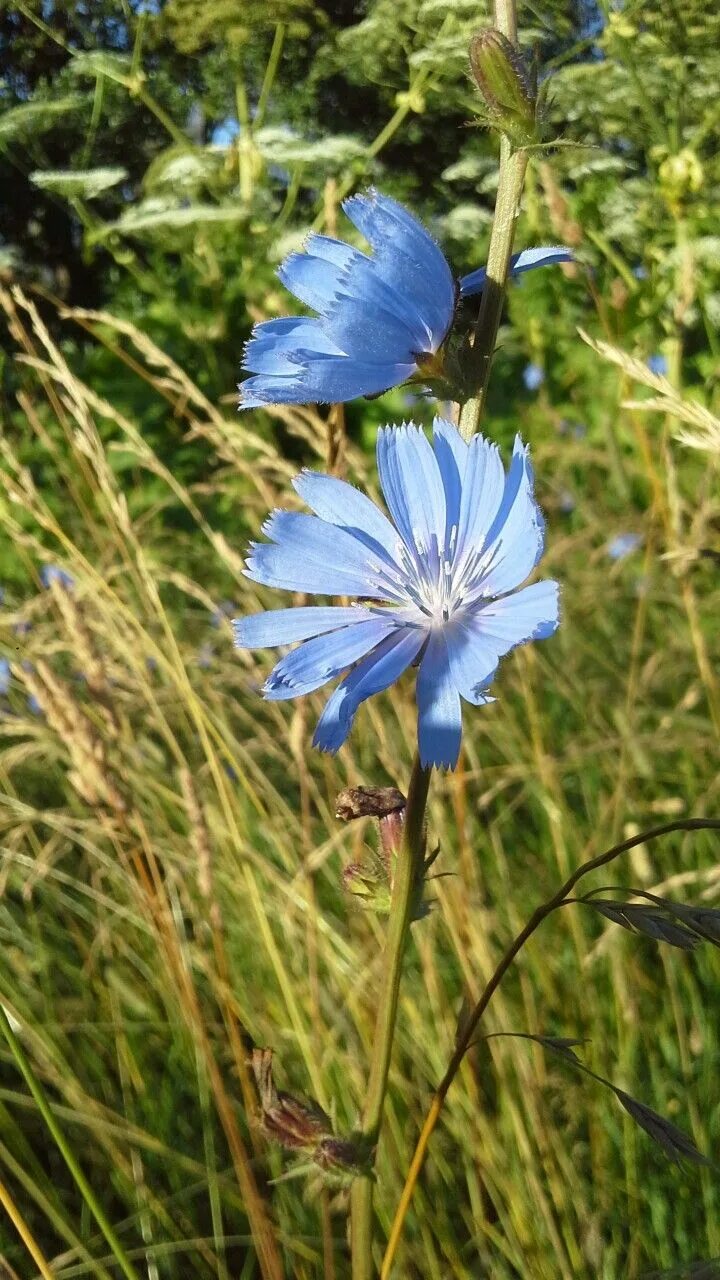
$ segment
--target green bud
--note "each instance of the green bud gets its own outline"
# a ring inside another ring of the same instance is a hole
[[[534,76],[528,70],[520,54],[506,36],[494,29],[487,29],[477,34],[470,44],[470,60],[473,77],[484,100],[487,124],[507,135],[515,146],[527,146],[537,141],[537,87]]]
[[[348,865],[343,872],[343,883],[345,890],[354,895],[359,906],[386,917],[390,912],[392,885],[388,869],[381,858],[375,855],[363,862]]]

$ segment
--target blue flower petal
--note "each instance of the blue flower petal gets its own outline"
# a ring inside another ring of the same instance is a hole
[[[534,498],[534,482],[528,451],[518,436],[500,510],[488,535],[488,554],[492,557],[489,570],[483,579],[482,594],[486,596],[499,596],[519,586],[530,574],[540,558],[544,543],[544,520]]]
[[[440,470],[434,451],[421,429],[411,423],[397,428],[380,428],[377,439],[377,462],[380,481],[388,508],[407,547],[420,558],[430,554],[436,558],[444,543],[446,524],[446,505]]]
[[[330,355],[341,356],[342,352],[323,330],[317,320],[304,317],[284,317],[257,324],[244,350],[243,369],[258,374],[272,374],[296,378],[298,374],[297,351],[304,350]]]
[[[518,591],[484,605],[474,617],[473,624],[479,633],[494,647],[499,658],[518,645],[531,640],[548,638],[556,631],[559,621],[559,587],[555,581],[543,580],[532,584]]]
[[[250,378],[240,385],[241,398],[240,407],[244,409],[272,404],[308,404],[344,402],[358,397],[378,394],[407,380],[416,370],[416,363],[396,364],[365,363],[348,357],[339,357],[303,351],[296,354],[294,376],[280,377],[265,375]]]
[[[473,564],[488,541],[488,535],[500,507],[506,487],[505,473],[497,446],[478,435],[471,439],[468,450],[468,457],[462,492],[454,558],[455,576]]]
[[[263,531],[277,545],[253,544],[247,562],[246,575],[264,585],[328,595],[352,595],[377,599],[401,599],[396,589],[397,569],[383,553],[372,551],[348,532],[315,517],[293,512],[275,511],[264,524]]]
[[[292,481],[296,491],[319,518],[352,532],[354,536],[367,544],[368,537],[378,544],[395,561],[399,540],[398,533],[388,519],[371,499],[350,484],[337,478],[320,473],[305,470]]]
[[[340,349],[362,362],[385,363],[389,357],[396,362],[411,362],[417,354],[428,350],[431,340],[429,328],[406,302],[402,295],[395,293],[378,278],[373,261],[359,254],[359,261],[354,263],[344,288],[324,312],[323,327]]]
[[[511,257],[509,275],[515,276],[534,268],[564,262],[574,261],[573,251],[564,246],[527,248]],[[481,267],[460,279],[460,292],[463,298],[482,292],[487,276],[486,267]]]
[[[430,350],[436,351],[447,333],[452,321],[455,302],[455,287],[451,271],[441,250],[423,226],[396,201],[371,189],[367,194],[350,197],[342,204],[346,214],[367,239],[373,250],[373,260],[378,275],[392,288],[412,303],[416,313],[426,321],[430,330]]]
[[[418,744],[421,763],[426,768],[432,766],[455,768],[459,754],[462,730],[460,697],[452,675],[444,631],[432,631],[420,666],[417,681],[418,721]]]
[[[283,657],[276,665],[268,677],[263,692],[267,700],[284,700],[312,692],[368,654],[395,628],[391,619],[371,618],[325,635],[316,636]]]
[[[365,257],[360,252],[344,242],[317,235],[310,235],[304,252],[290,254],[279,267],[278,276],[287,289],[306,305],[322,314],[337,295],[346,272],[356,261]]]
[[[475,705],[483,705],[494,700],[486,692],[496,672],[499,656],[496,642],[484,632],[480,618],[465,617],[462,621],[455,621],[446,629],[446,640],[452,677],[459,694],[467,701]]]
[[[468,461],[469,447],[460,435],[457,426],[443,418],[435,417],[433,424],[433,445],[445,495],[446,507],[446,524],[445,549],[449,548],[452,531],[459,523],[462,490]]]
[[[233,620],[232,626],[235,646],[243,648],[270,648],[305,640],[355,623],[373,615],[359,604],[348,607],[324,606],[309,606],[272,610]]]
[[[419,629],[403,629],[395,632],[381,642],[373,652],[355,667],[332,694],[318,722],[312,744],[325,752],[336,752],[345,741],[350,731],[355,714],[363,701],[387,688],[398,679],[417,656],[425,641],[425,633]]]

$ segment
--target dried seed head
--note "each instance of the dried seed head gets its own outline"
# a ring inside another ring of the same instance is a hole
[[[405,809],[406,797],[396,787],[349,787],[340,792],[336,802],[336,817],[341,820],[348,821],[367,816],[381,818],[387,815]]]

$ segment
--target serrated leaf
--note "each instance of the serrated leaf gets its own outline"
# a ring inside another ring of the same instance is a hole
[[[689,1137],[679,1128],[644,1104],[635,1099],[616,1086],[611,1086],[619,1102],[627,1112],[636,1122],[656,1143],[662,1147],[669,1159],[677,1163],[684,1159],[703,1166],[709,1166],[712,1162],[699,1152]]]
[[[125,180],[128,174],[126,169],[119,167],[108,167],[91,170],[65,171],[35,171],[30,174],[31,181],[41,189],[50,191],[69,199],[76,197],[87,199],[93,199],[106,190]]]
[[[69,69],[73,74],[92,77],[105,76],[109,79],[126,86],[131,76],[131,59],[126,55],[99,50],[93,50],[85,52],[77,53],[72,59],[69,65]]]
[[[267,162],[286,167],[302,164],[318,168],[325,173],[338,171],[354,161],[365,157],[367,150],[366,144],[362,140],[346,135],[338,135],[316,140],[305,139],[286,128],[278,126],[260,129],[254,136],[253,141],[259,153]]]
[[[0,141],[40,133],[55,126],[64,115],[80,109],[86,104],[87,99],[79,94],[72,94],[50,101],[37,101],[24,103],[0,114]]]
[[[105,226],[99,234],[103,235],[112,230],[127,234],[137,234],[147,231],[160,230],[168,228],[188,228],[209,224],[233,223],[243,219],[244,210],[238,205],[220,205],[198,204],[177,205],[161,198],[145,200],[127,211],[115,222]]]
[[[199,148],[192,150],[178,148],[172,148],[155,158],[144,177],[144,187],[149,192],[166,189],[176,194],[192,194],[215,176],[222,165],[222,154],[209,148]]]

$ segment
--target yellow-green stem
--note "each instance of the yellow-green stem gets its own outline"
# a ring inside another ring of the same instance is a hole
[[[425,842],[424,830],[426,805],[431,771],[423,768],[417,756],[413,766],[408,793],[402,846],[398,855],[393,886],[387,937],[382,968],[382,986],[377,1015],[370,1072],[360,1131],[369,1148],[375,1148],[380,1133],[394,1034],[403,959],[407,941],[415,894],[423,869]],[[352,1280],[372,1280],[372,1220],[373,1184],[369,1176],[355,1180],[351,1194],[351,1224]]]
[[[526,151],[513,151],[509,141],[504,137],[501,142],[501,150],[498,189],[487,262],[487,278],[484,285],[475,329],[471,360],[471,369],[477,389],[475,395],[462,406],[459,423],[460,432],[467,440],[477,431],[484,411],[493,355],[504,302],[506,284],[512,251],[515,225],[528,159]]]

